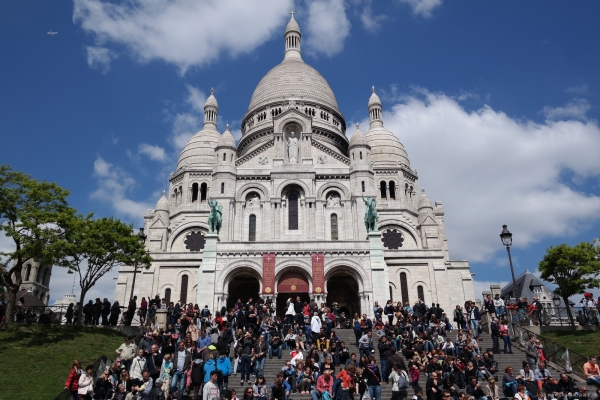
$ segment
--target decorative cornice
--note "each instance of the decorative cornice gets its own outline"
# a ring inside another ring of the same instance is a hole
[[[341,162],[349,166],[350,164],[350,160],[349,158],[339,154],[324,145],[318,141],[313,137],[311,141],[312,145],[316,148],[322,151],[336,159]]]
[[[237,160],[236,161],[236,167],[241,165],[246,162],[255,157],[269,148],[274,146],[274,138],[271,138],[271,140],[258,148],[247,154]],[[268,141],[268,138],[264,139]]]

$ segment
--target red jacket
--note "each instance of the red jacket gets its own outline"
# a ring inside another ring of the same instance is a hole
[[[71,391],[77,391],[79,388],[79,379],[81,374],[74,368],[72,368],[68,377],[65,383],[65,387],[66,387]]]

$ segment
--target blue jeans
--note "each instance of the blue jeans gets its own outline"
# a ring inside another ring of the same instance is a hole
[[[240,361],[239,370],[240,368],[241,379],[242,381],[246,380],[246,381],[250,380],[250,370],[252,362],[251,356],[249,355],[242,355]]]
[[[381,386],[379,385],[375,385],[377,386],[368,386],[368,390],[371,400],[381,400]]]
[[[281,359],[282,353],[282,348],[281,346],[274,348],[271,346],[269,346],[269,359],[273,359],[272,358],[274,352],[278,357],[278,359]]]
[[[600,386],[600,378],[598,377],[592,378],[594,377],[588,377],[586,381],[587,384]]]
[[[322,394],[317,390],[315,389],[310,391],[310,395],[312,399],[313,400],[320,400],[322,398]]]
[[[473,330],[473,335],[474,337],[478,337],[479,336],[478,331],[478,320],[470,320],[471,329]]]
[[[381,369],[382,381],[384,382],[388,382],[388,378],[385,373],[386,369],[386,360],[382,360],[380,361],[381,365]]]
[[[507,347],[508,347],[509,351],[512,351],[512,344],[510,336],[506,335],[508,336],[503,336],[504,346],[504,353],[508,352],[507,351]]]
[[[435,349],[434,348],[433,344],[429,341],[425,341],[424,344],[424,348],[426,352],[431,352]]]
[[[178,390],[178,400],[182,400],[183,396],[183,390],[185,386],[186,379],[186,375],[181,371],[176,371],[172,378],[170,386],[170,392],[172,393],[176,390]]]
[[[264,366],[266,358],[266,357],[262,356],[264,357],[257,358],[255,368],[256,376],[260,375],[264,376]]]

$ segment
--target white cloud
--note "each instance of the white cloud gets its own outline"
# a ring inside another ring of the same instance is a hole
[[[588,92],[588,85],[584,84],[579,85],[575,86],[574,86],[567,89],[566,91],[569,93],[581,95],[589,93]]]
[[[324,54],[328,56],[332,56],[342,51],[344,45],[344,41],[349,34],[351,24],[347,17],[344,2],[343,0],[308,0],[308,13],[307,38],[303,43],[306,47],[307,53],[313,55]]]
[[[372,0],[365,0],[360,13],[360,18],[364,28],[371,33],[375,33],[381,29],[381,24],[387,17],[384,15],[373,15],[372,6]]]
[[[586,99],[577,98],[567,104],[563,107],[551,107],[547,106],[543,108],[540,112],[545,115],[546,119],[551,120],[556,120],[566,118],[570,118],[582,120],[586,120],[586,114],[591,107],[589,103]]]
[[[53,304],[66,294],[71,293],[73,286],[73,281],[74,275],[66,273],[68,269],[54,266],[52,271],[52,275],[50,283],[50,294],[51,296],[49,304]],[[111,303],[114,299],[114,294],[116,287],[114,278],[118,276],[118,267],[105,275],[93,286],[91,290],[87,292],[85,302],[98,298],[102,299],[106,297]],[[74,294],[79,298],[81,290],[79,285],[78,276],[75,282],[75,287]]]
[[[147,209],[152,208],[150,204],[132,200],[126,197],[137,185],[134,179],[125,171],[107,162],[98,156],[94,163],[94,175],[97,180],[97,189],[91,193],[90,198],[109,203],[118,215],[130,218],[139,221]]]
[[[164,148],[154,145],[144,143],[139,145],[139,153],[148,156],[151,160],[158,161],[162,162],[169,161],[169,158],[166,153]]]
[[[88,65],[92,68],[101,69],[104,74],[109,70],[111,61],[114,58],[116,58],[116,54],[107,48],[95,46],[87,46],[87,59]]]
[[[206,94],[202,91],[190,85],[186,85],[188,91],[188,95],[187,102],[195,111],[201,115],[203,115],[204,111],[204,107],[207,98]]]
[[[600,130],[597,123],[570,120],[539,123],[516,120],[487,106],[475,111],[467,111],[455,100],[446,95],[423,91],[405,96],[404,101],[393,106],[383,116],[386,128],[395,133],[404,145],[414,168],[420,173],[419,186],[426,188],[431,201],[443,200],[451,259],[466,259],[477,262],[493,260],[494,253],[503,249],[498,236],[504,223],[513,232],[514,246],[522,248],[546,238],[576,234],[600,219],[600,197],[571,188],[560,179],[565,170],[580,178],[600,177],[600,158],[596,155],[600,145]],[[368,126],[368,120],[361,125]]]
[[[93,0],[74,0],[73,21],[94,36],[97,45],[112,43],[124,46],[131,55],[140,61],[162,60],[177,65],[183,74],[190,66],[201,66],[215,60],[224,53],[233,56],[243,53],[249,53],[280,31],[289,16],[288,12],[292,6],[292,0],[247,0],[243,1],[229,0],[210,1],[174,0],[168,2],[155,0],[132,0],[117,4]]]
[[[405,3],[411,7],[414,14],[426,18],[431,17],[431,11],[442,4],[442,0],[398,0],[402,3]]]

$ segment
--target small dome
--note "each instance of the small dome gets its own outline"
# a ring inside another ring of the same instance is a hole
[[[399,139],[391,132],[380,125],[380,126],[371,127],[365,135],[371,148],[371,159],[373,160],[374,166],[396,166],[400,164],[410,165],[407,153]]]
[[[421,195],[419,199],[418,206],[419,212],[421,212],[421,210],[429,209],[433,210],[433,208],[431,204],[431,202],[424,189],[422,189],[422,191]]]
[[[163,193],[161,197],[158,201],[155,208],[156,211],[169,211],[169,204],[168,200],[166,196],[166,192],[164,190]]]
[[[292,13],[292,16],[286,27],[285,32],[286,35],[289,32],[294,31],[300,33],[301,33],[300,28],[298,24],[294,18]]]
[[[211,106],[218,108],[218,104],[216,99],[214,96],[214,88],[211,88],[211,93],[209,97],[207,99],[205,103],[204,107]]]
[[[376,93],[375,91],[375,87],[373,85],[372,88],[372,94],[369,99],[368,106],[369,107],[371,107],[373,105],[377,105],[381,106],[382,104],[380,99]]]
[[[357,146],[368,146],[368,142],[365,135],[360,131],[359,125],[357,122],[356,126],[356,130],[353,134],[350,140],[349,145],[350,148]]]
[[[222,147],[230,147],[235,149],[236,147],[235,139],[229,130],[229,126],[227,123],[225,132],[222,134],[217,145],[217,148]]]
[[[194,135],[183,148],[180,154],[177,166],[177,170],[184,168],[203,167],[213,167],[215,163],[215,149],[221,137],[218,131],[211,124],[207,124],[205,127]]]

